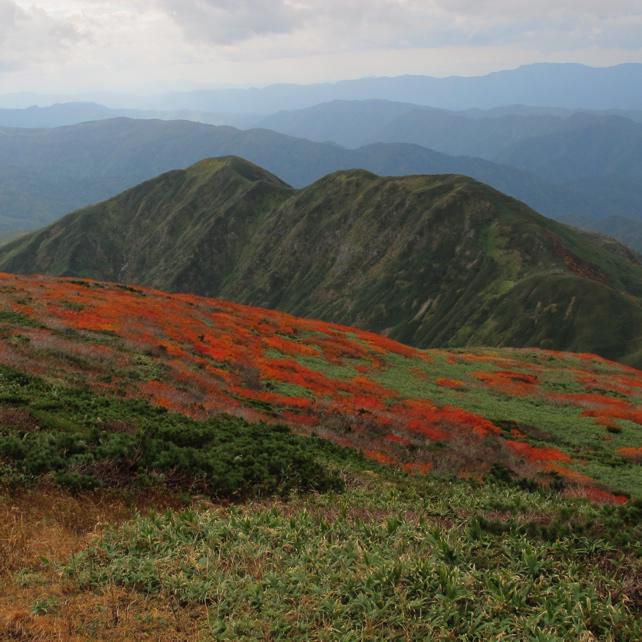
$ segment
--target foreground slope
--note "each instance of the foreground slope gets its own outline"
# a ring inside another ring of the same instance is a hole
[[[2,640],[256,640],[419,639],[592,640],[637,642],[642,634],[640,571],[642,384],[641,372],[592,356],[530,350],[419,351],[366,332],[216,300],[83,280],[0,275],[0,634]]]
[[[94,390],[104,394],[149,399],[152,403],[200,420],[228,412],[252,421],[283,422],[364,453],[369,458],[418,472],[431,471],[484,475],[496,464],[518,476],[546,482],[553,475],[567,481],[569,492],[625,502],[628,495],[642,496],[642,477],[639,464],[642,441],[642,378],[640,371],[590,356],[515,350],[461,352],[419,351],[372,333],[222,301],[94,282],[1,275],[2,296],[0,364],[63,385]],[[22,415],[18,422],[27,436],[33,432],[32,422]],[[6,391],[1,403],[14,403],[22,395]]]
[[[509,345],[594,352],[634,364],[642,364],[642,265],[635,255],[616,243],[572,229],[540,216],[520,203],[468,178],[453,176],[382,178],[363,171],[337,172],[302,190],[294,190],[263,169],[235,157],[204,161],[185,171],[173,171],[104,203],[73,214],[40,232],[26,236],[0,250],[0,268],[9,272],[83,276],[227,298],[246,303],[367,328],[417,346]]]

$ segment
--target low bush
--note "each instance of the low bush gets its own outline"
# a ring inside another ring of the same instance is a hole
[[[286,495],[294,491],[317,491],[340,490],[341,480],[322,463],[324,453],[332,447],[319,440],[295,436],[287,427],[248,423],[240,418],[222,415],[204,422],[197,422],[138,401],[101,397],[90,392],[63,389],[3,369],[0,373],[0,406],[21,407],[21,414],[6,413],[0,423],[0,461],[3,472],[0,481],[35,479],[45,476],[72,490],[157,484],[220,498],[242,498],[273,494]],[[12,416],[19,417],[21,421],[11,421]]]

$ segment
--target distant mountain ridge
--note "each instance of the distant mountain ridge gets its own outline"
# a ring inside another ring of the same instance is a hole
[[[110,108],[100,104],[88,102],[67,102],[43,106],[33,106],[26,108],[0,108],[0,127],[9,128],[53,128],[80,124],[88,122],[118,118],[156,119],[167,120],[188,120],[215,125],[226,125],[242,127],[251,126],[258,120],[258,116],[250,115],[212,113],[189,110],[166,111],[160,110],[148,110],[125,108]]]
[[[348,147],[358,147],[376,143],[405,143],[416,144],[445,154],[471,156],[511,165],[510,153],[513,148],[539,138],[573,135],[591,128],[598,130],[602,128],[621,130],[628,124],[632,130],[642,127],[642,113],[610,111],[573,111],[515,106],[486,110],[452,111],[410,104],[377,100],[343,101],[338,100],[299,110],[287,110],[269,116],[259,121],[258,126],[292,136],[320,142],[331,142]]]
[[[642,252],[642,125],[639,113],[610,111],[600,112],[555,110],[510,106],[493,110],[479,110],[456,112],[383,101],[336,101],[306,109],[278,113],[261,121],[261,125],[282,133],[319,141],[324,140],[351,147],[379,142],[390,143],[415,143],[445,154],[473,156],[524,171],[531,177],[533,192],[523,191],[509,180],[501,185],[494,176],[484,179],[496,187],[526,201],[537,210],[563,221],[579,223],[587,229],[609,233]],[[536,188],[537,180],[548,182],[548,188],[541,184]],[[620,222],[614,226],[608,224],[615,218]]]
[[[187,170],[170,172],[136,187],[111,200],[73,214],[45,229],[0,248],[0,271],[89,277],[225,298],[375,330],[416,346],[510,345],[588,351],[640,365],[642,361],[642,262],[632,253],[608,239],[582,233],[538,215],[524,205],[474,180],[458,176],[413,176],[384,179],[362,170],[336,172],[298,191],[265,170],[234,156],[200,162]]]
[[[507,105],[523,105],[539,108],[617,110],[642,110],[642,63],[628,63],[607,67],[594,67],[573,63],[537,63],[476,76],[437,77],[426,75],[407,75],[383,77],[369,77],[315,84],[276,84],[260,87],[183,91],[151,96],[96,93],[82,98],[57,94],[18,94],[0,95],[0,105],[13,108],[35,104],[50,104],[54,102],[91,101],[145,110],[191,110],[205,112],[245,114],[267,114],[289,109],[299,109],[334,100],[390,100],[453,110],[502,108]]]
[[[560,182],[589,178],[610,176],[642,181],[642,125],[620,117],[611,117],[601,120],[573,117],[577,122],[577,126],[540,136],[522,140],[497,156],[495,160],[535,174],[553,182]]]
[[[300,109],[333,100],[354,100],[373,99],[392,100],[447,109],[485,109],[516,104],[574,109],[642,109],[642,64],[633,63],[599,68],[576,64],[539,63],[479,76],[454,76],[442,78],[418,75],[365,78],[322,84],[300,85],[274,85],[263,88],[210,90],[177,93],[161,97],[163,108],[176,109],[182,108],[237,112],[259,111],[269,113],[285,109]]]

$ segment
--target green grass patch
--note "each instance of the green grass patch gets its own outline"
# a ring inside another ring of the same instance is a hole
[[[37,327],[40,325],[32,319],[21,313],[8,309],[0,310],[0,323],[22,327]]]
[[[635,579],[642,570],[635,546],[641,535],[640,507],[600,508],[498,483],[477,484],[432,478],[417,480],[385,470],[375,474],[358,474],[346,493],[313,496],[284,503],[261,504],[142,517],[107,533],[99,542],[73,559],[65,569],[69,578],[85,589],[100,590],[114,584],[181,605],[207,604],[209,616],[204,638],[221,640],[461,640],[558,641],[588,639],[623,642],[639,640],[642,633],[639,605],[632,602]],[[617,573],[610,571],[606,560],[617,559]]]

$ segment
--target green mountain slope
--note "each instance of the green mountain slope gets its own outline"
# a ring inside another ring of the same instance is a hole
[[[559,220],[583,220],[592,229],[603,230],[598,221],[608,215],[638,219],[642,194],[638,181],[609,176],[587,181],[571,181],[558,185],[523,170],[468,156],[451,156],[409,143],[378,143],[355,149],[295,138],[264,129],[242,130],[184,121],[138,120],[119,118],[54,129],[0,129],[0,233],[36,229],[69,212],[111,197],[163,172],[186,167],[207,157],[230,155],[242,156],[276,173],[294,186],[303,187],[334,171],[359,167],[382,175],[459,174],[470,176],[525,202],[536,210]],[[440,123],[437,128],[452,138],[448,131],[462,127]],[[474,120],[473,130],[489,129]],[[624,243],[631,243],[628,237],[618,237]],[[345,127],[356,129],[350,120]],[[642,245],[633,248],[642,251]]]
[[[471,179],[458,176],[418,176],[385,179],[361,170],[335,173],[302,190],[294,190],[263,169],[235,157],[203,161],[185,171],[173,171],[137,187],[110,201],[79,211],[40,232],[25,237],[0,249],[0,269],[11,272],[85,276],[229,298],[238,301],[372,329],[417,346],[511,345],[589,351],[638,364],[642,362],[642,265],[635,255],[611,240],[580,232],[540,216],[521,203]]]
[[[642,638],[639,580],[642,572],[642,371],[593,356],[524,349],[417,350],[369,332],[220,300],[94,281],[0,274],[0,638],[4,640],[206,641],[465,640],[639,642]]]

